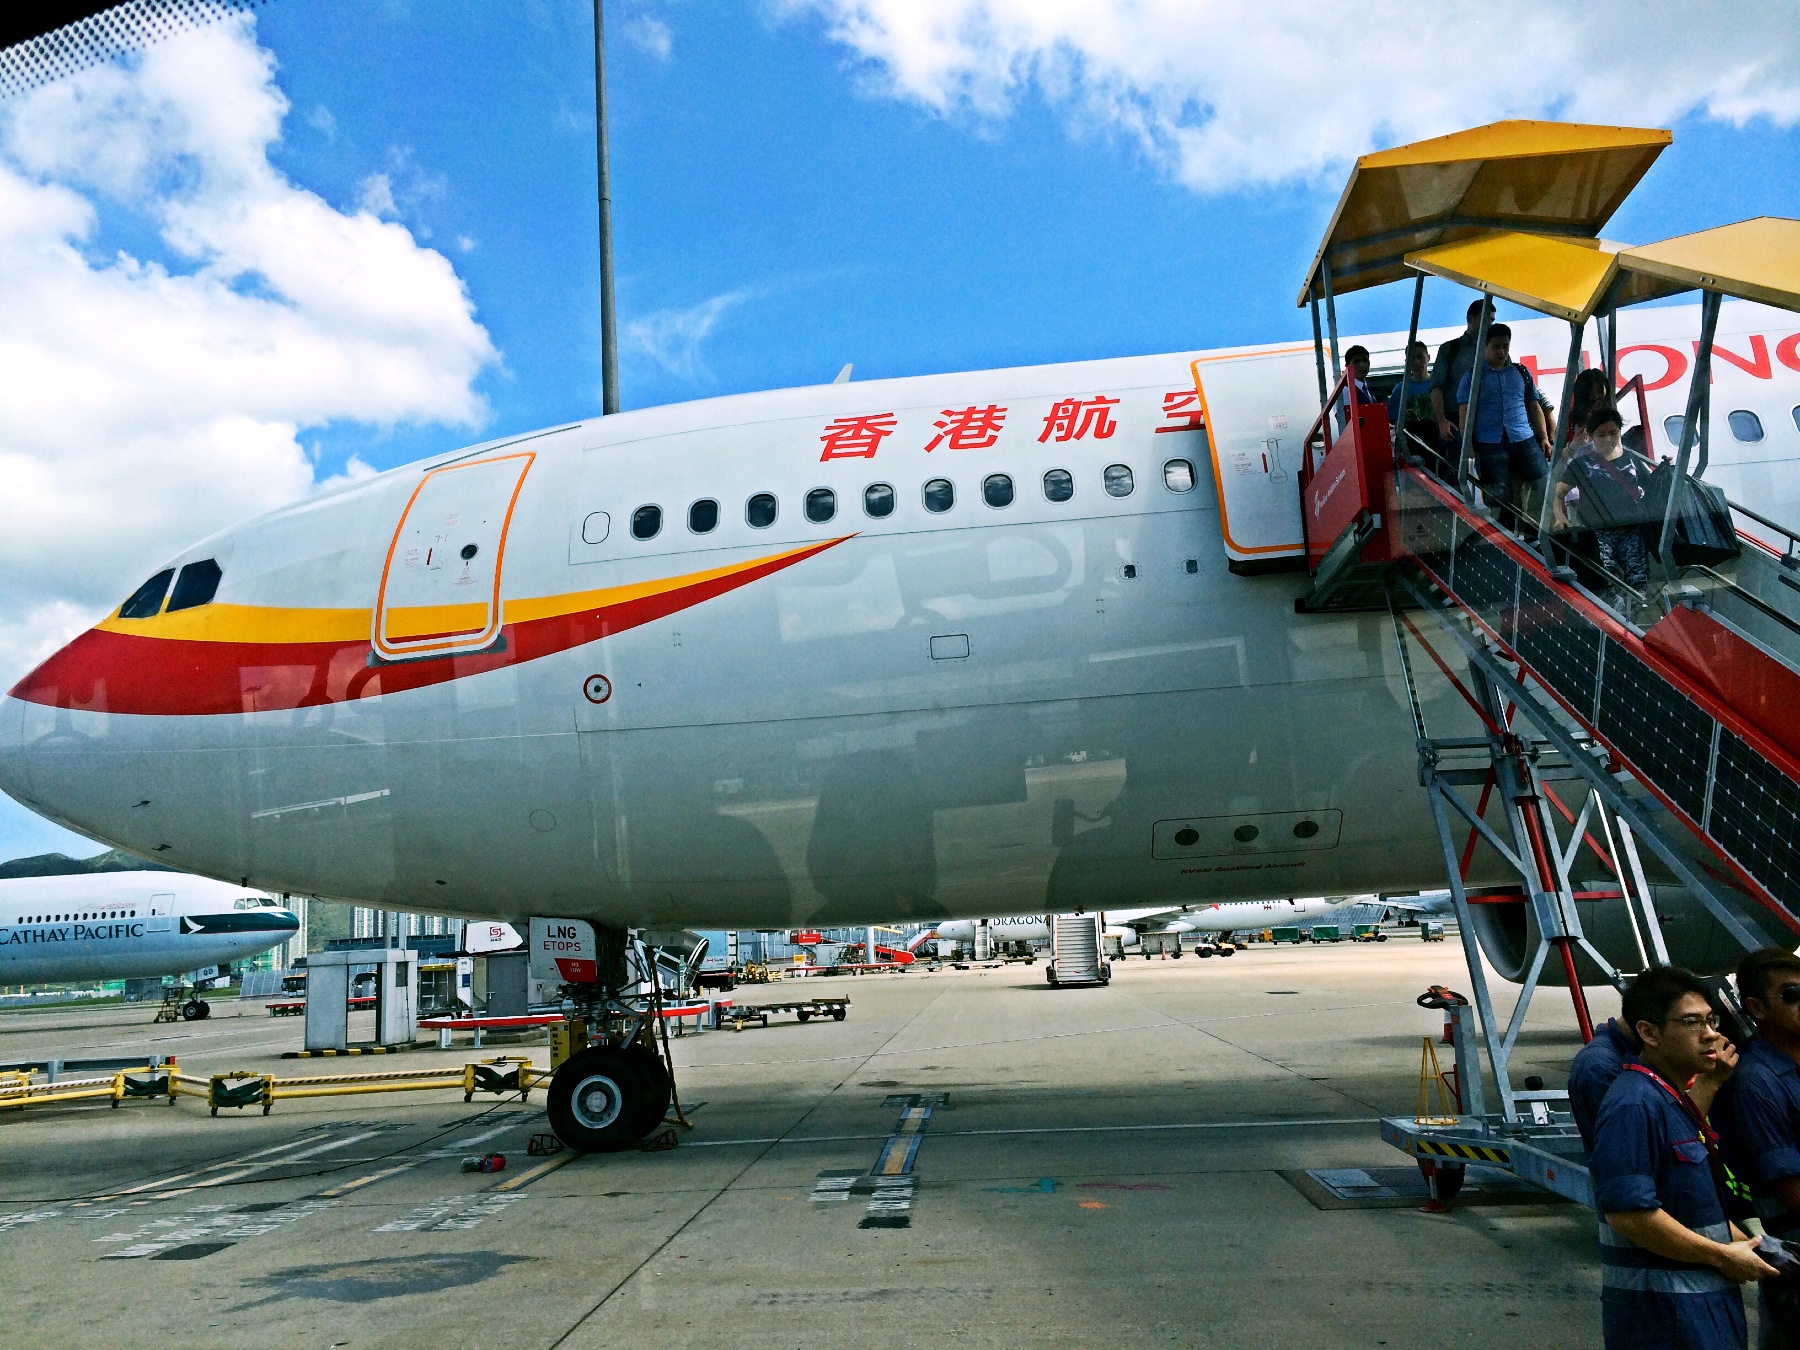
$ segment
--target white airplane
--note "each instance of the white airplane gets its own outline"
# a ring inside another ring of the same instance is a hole
[[[1343,907],[1365,902],[1368,896],[1269,899],[1108,911],[1103,916],[1105,935],[1121,938],[1126,946],[1138,946],[1144,936],[1219,935],[1313,922],[1328,917]],[[985,921],[989,939],[995,943],[1049,941],[1051,934],[1050,915],[996,916]],[[939,922],[934,929],[937,938],[963,943],[974,941],[978,919]]]
[[[814,387],[627,412],[437,457],[293,505],[183,551],[101,622],[21,680],[0,706],[0,786],[26,805],[94,837],[264,890],[298,890],[400,909],[521,918],[533,910],[607,923],[786,928],[1000,910],[1021,913],[1189,904],[1431,887],[1441,874],[1384,617],[1293,613],[1304,575],[1256,569],[1301,557],[1294,452],[1318,399],[1310,349],[1289,345]],[[1757,359],[1718,363],[1712,479],[1774,514],[1800,515],[1800,368],[1791,315],[1727,303],[1718,346]],[[1623,313],[1624,369],[1652,374],[1652,433],[1678,411],[1692,307]],[[1554,395],[1566,328],[1549,320],[1515,323],[1514,353],[1537,365]],[[1365,338],[1378,357],[1401,338]]]
[[[295,934],[299,919],[275,897],[242,886],[161,870],[88,873],[0,880],[0,985],[140,978],[180,974],[249,958]],[[206,1017],[210,1010],[204,1000],[192,999],[182,1006],[188,1021]]]
[[[348,484],[216,535],[167,560],[112,613],[20,680],[0,705],[0,786],[26,806],[89,836],[241,885],[472,917],[585,919],[606,927],[781,929],[940,919],[944,914],[1115,911],[1441,887],[1443,862],[1417,774],[1414,734],[1386,615],[1294,612],[1307,586],[1295,470],[1319,401],[1312,347],[1286,344],[760,392],[628,412],[494,441]],[[1772,515],[1800,519],[1800,336],[1787,312],[1729,302],[1719,325],[1709,479]],[[1666,452],[1699,315],[1692,305],[1621,313],[1622,372],[1648,378],[1650,452]],[[1557,396],[1568,329],[1557,320],[1515,322],[1513,349]],[[1518,979],[1524,959],[1515,906],[1488,906],[1478,935],[1501,974]],[[1426,710],[1441,735],[1474,728],[1453,695],[1434,695]],[[1364,337],[1380,365],[1397,364],[1402,334]],[[1716,929],[1696,906],[1695,936]]]

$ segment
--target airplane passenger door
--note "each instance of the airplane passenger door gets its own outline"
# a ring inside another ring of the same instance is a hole
[[[425,473],[405,508],[386,557],[374,622],[373,646],[380,657],[392,661],[449,655],[486,649],[498,638],[503,621],[500,588],[507,531],[524,477],[536,455],[526,452],[447,464]]]
[[[176,897],[171,893],[161,893],[150,896],[150,914],[146,923],[146,933],[172,932],[174,925],[172,914],[175,907]]]
[[[1212,470],[1218,490],[1221,526],[1228,558],[1240,562],[1297,556],[1305,552],[1297,474],[1301,464],[1301,440],[1319,412],[1311,346],[1287,350],[1206,357],[1193,361],[1192,372],[1200,396],[1212,454]]]

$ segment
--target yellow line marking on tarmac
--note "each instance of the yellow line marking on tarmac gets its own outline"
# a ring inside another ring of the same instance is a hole
[[[490,1188],[494,1192],[507,1192],[520,1189],[547,1174],[575,1160],[582,1155],[574,1150],[570,1149],[510,1179]]]
[[[394,1166],[369,1174],[334,1188],[320,1192],[320,1198],[337,1198],[378,1181],[411,1169],[424,1159],[410,1159]]]

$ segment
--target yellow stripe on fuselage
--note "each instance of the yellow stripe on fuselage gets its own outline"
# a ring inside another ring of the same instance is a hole
[[[114,633],[177,640],[269,644],[292,643],[365,642],[370,639],[372,616],[370,609],[289,608],[213,603],[141,620],[121,619],[116,611],[96,627]],[[504,623],[515,624],[605,608],[725,578],[750,570],[774,564],[822,547],[816,542],[752,560],[680,575],[579,592],[503,601]],[[469,606],[470,610],[485,610],[485,606]]]

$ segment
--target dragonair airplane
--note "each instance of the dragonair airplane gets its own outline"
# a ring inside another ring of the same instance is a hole
[[[1139,945],[1143,936],[1228,935],[1237,932],[1306,923],[1326,918],[1338,910],[1365,901],[1366,896],[1265,899],[1107,911],[1104,917],[1106,935],[1123,938],[1127,946]],[[1051,936],[1050,916],[1044,915],[996,916],[985,921],[990,940],[997,943],[1048,941]],[[974,941],[978,920],[966,919],[936,923],[934,931],[937,938],[964,943]]]
[[[28,807],[92,837],[240,885],[478,917],[575,916],[612,926],[790,928],[993,913],[1120,910],[1441,887],[1443,866],[1416,773],[1413,731],[1385,616],[1294,612],[1305,586],[1295,469],[1319,400],[1311,348],[1288,344],[753,393],[619,414],[474,446],[320,494],[193,545],[142,581],[116,610],[17,683],[0,708],[0,786]],[[1800,517],[1800,336],[1785,312],[1728,302],[1720,326],[1710,478],[1771,514]],[[1622,313],[1622,370],[1649,380],[1651,452],[1668,450],[1666,419],[1680,416],[1695,307]],[[1549,319],[1515,324],[1513,348],[1556,395],[1567,328]],[[1365,337],[1379,365],[1398,365],[1399,334]],[[1506,975],[1504,914],[1481,930]],[[1428,710],[1437,728],[1463,725],[1445,695]]]

